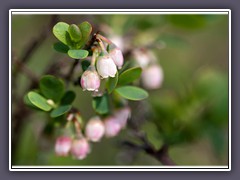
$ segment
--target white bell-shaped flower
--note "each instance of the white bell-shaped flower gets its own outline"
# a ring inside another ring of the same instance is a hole
[[[113,60],[109,54],[107,53],[106,52],[103,56],[99,56],[97,60],[97,70],[99,74],[102,78],[115,77],[116,73],[117,73],[117,69],[115,64]]]

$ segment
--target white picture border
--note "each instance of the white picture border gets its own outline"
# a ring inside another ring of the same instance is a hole
[[[12,171],[231,171],[231,10],[229,9],[10,9],[9,12],[9,170]],[[11,70],[12,72],[11,63],[12,62],[11,55],[11,31],[12,15],[40,15],[42,14],[48,15],[55,14],[63,14],[67,15],[80,14],[136,14],[164,14],[162,15],[171,14],[215,14],[228,15],[229,19],[229,85],[228,83],[229,89],[229,136],[228,161],[229,162],[228,166],[171,166],[12,166],[11,161],[11,118],[12,114],[11,87]]]

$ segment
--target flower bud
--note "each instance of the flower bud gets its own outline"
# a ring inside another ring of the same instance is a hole
[[[140,67],[142,68],[146,68],[149,64],[151,60],[150,56],[149,55],[146,50],[142,49],[139,50],[139,49],[135,50],[134,49],[133,53],[135,60]]]
[[[113,137],[117,135],[120,131],[121,130],[121,126],[117,119],[113,116],[109,116],[109,117],[105,119],[104,123],[105,127],[105,133],[106,137]]]
[[[114,117],[116,117],[117,122],[119,123],[121,128],[124,128],[126,126],[128,118],[130,117],[131,111],[129,107],[125,107],[120,109],[116,111],[115,110]]]
[[[81,139],[77,139],[73,140],[72,146],[71,149],[71,154],[72,154],[74,158],[79,159],[80,159],[80,160],[85,158],[90,151],[90,147],[88,141],[84,138],[79,138]]]
[[[110,36],[109,40],[110,38],[111,40],[116,46],[120,48],[120,50],[124,51],[125,48],[124,47],[126,44],[122,36],[115,35],[111,35],[113,36]]]
[[[109,54],[113,60],[115,64],[118,68],[119,69],[121,69],[122,65],[123,65],[124,61],[123,55],[121,49],[116,46],[117,45],[112,44],[108,45],[110,46]]]
[[[86,137],[91,141],[96,142],[100,140],[104,134],[104,125],[102,121],[101,121],[99,117],[94,117],[92,118],[88,121],[88,122],[86,126]]]
[[[81,81],[81,85],[83,89],[83,90],[94,91],[98,91],[98,89],[100,86],[100,78],[94,66],[89,66],[89,68],[82,74]]]
[[[71,148],[72,139],[70,137],[64,136],[60,136],[62,137],[58,137],[55,144],[55,151],[56,155],[61,156],[67,156]]]
[[[161,67],[162,66],[157,65],[153,65],[151,66],[150,66],[143,70],[141,78],[142,82],[144,88],[149,89],[156,89],[160,87],[162,83],[163,79],[163,71]]]
[[[117,71],[116,65],[115,64],[113,60],[110,56],[109,54],[105,54],[104,56],[99,56],[99,57],[97,61],[97,70],[99,74],[102,78],[115,77],[115,75]]]

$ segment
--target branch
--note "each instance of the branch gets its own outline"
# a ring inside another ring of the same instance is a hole
[[[67,87],[72,79],[74,72],[74,71],[77,66],[79,62],[78,58],[77,60],[76,58],[75,60],[71,67],[69,71],[66,75],[65,78],[67,85]]]
[[[156,151],[149,143],[148,141],[146,144],[146,142],[142,145],[138,145],[133,143],[133,142],[128,141],[124,141],[122,144],[138,151],[144,150],[142,151],[144,151],[148,154],[155,158],[159,161],[164,165],[176,165],[169,156],[168,151],[168,146],[166,144],[162,146],[162,148]]]

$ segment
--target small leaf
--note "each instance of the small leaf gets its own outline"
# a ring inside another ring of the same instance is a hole
[[[82,47],[86,44],[89,39],[89,37],[92,31],[92,27],[91,24],[86,21],[84,22],[83,22],[78,26],[82,34],[82,38],[80,42],[80,47]]]
[[[66,105],[71,104],[74,100],[76,96],[76,94],[72,91],[67,91],[64,95],[61,100],[61,104],[64,105]]]
[[[40,81],[40,89],[42,93],[46,98],[51,99],[56,103],[57,102],[59,102],[64,93],[64,84],[62,80],[55,77],[51,75],[46,75],[42,77]]]
[[[133,86],[121,86],[123,87],[116,88],[115,91],[117,93],[121,96],[127,99],[132,100],[142,100],[148,97],[148,93],[144,90],[141,88],[140,88]]]
[[[156,148],[154,149],[160,149],[163,143],[163,140],[159,131],[155,123],[151,122],[147,122],[149,123],[144,123],[142,127],[144,132],[146,133],[146,137],[151,144]]]
[[[53,28],[53,33],[57,39],[66,45],[68,45],[68,41],[66,35],[68,31],[69,26],[68,24],[63,22],[60,22],[56,24]]]
[[[121,85],[125,85],[130,83],[139,78],[141,74],[142,70],[140,67],[133,67],[135,68],[131,68],[123,72],[119,77],[119,79],[118,84]]]
[[[63,53],[67,53],[69,49],[69,47],[61,42],[56,42],[58,43],[54,43],[53,48],[57,51]]]
[[[28,97],[28,94],[26,94],[23,99],[24,103],[25,104],[30,107],[34,109],[38,109],[38,110],[40,109],[33,104],[31,102]]]
[[[92,103],[92,105],[95,111],[100,114],[107,114],[109,112],[109,108],[108,95],[106,94],[100,97],[94,97]]]
[[[114,90],[118,82],[118,71],[115,76],[116,77],[111,78],[113,77],[109,77],[109,78],[106,84],[107,89],[109,94]]]
[[[78,26],[74,24],[71,24],[68,29],[69,34],[71,38],[74,42],[79,42],[81,40],[82,36],[81,32]]]
[[[78,59],[83,59],[87,57],[88,55],[88,51],[86,50],[70,50],[69,49],[68,54],[71,58]]]
[[[133,65],[134,60],[130,60],[125,62],[124,63],[123,67],[119,70],[119,76],[121,74],[128,69]]]
[[[30,102],[37,107],[42,110],[46,111],[50,111],[52,108],[47,102],[47,101],[44,97],[39,94],[35,92],[32,91],[27,94],[27,95]]]
[[[82,68],[83,71],[87,70],[90,65],[90,61],[86,60],[85,60],[81,62]]]
[[[50,115],[52,118],[55,118],[64,114],[70,110],[72,106],[70,105],[62,105],[64,106],[60,106],[52,111]]]

